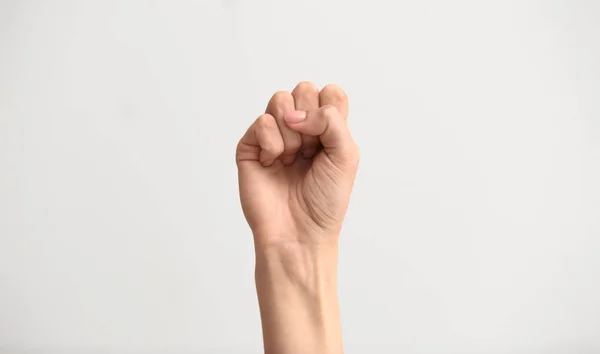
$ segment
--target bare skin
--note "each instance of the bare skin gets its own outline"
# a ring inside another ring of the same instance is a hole
[[[291,92],[278,92],[270,99],[265,113],[253,123],[238,144],[236,154],[241,202],[244,214],[253,233],[256,253],[256,284],[262,323],[265,354],[343,353],[340,318],[337,294],[338,239],[347,208],[359,161],[359,151],[347,128],[348,100],[343,90],[335,85],[327,85],[320,92],[313,83],[302,82]]]

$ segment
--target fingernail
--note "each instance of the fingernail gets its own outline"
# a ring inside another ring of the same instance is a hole
[[[306,117],[306,112],[304,111],[291,111],[287,113],[284,116],[285,121],[289,123],[298,123],[304,121]]]
[[[289,156],[285,156],[282,161],[284,165],[288,165],[292,164],[295,160],[296,155],[287,155]]]

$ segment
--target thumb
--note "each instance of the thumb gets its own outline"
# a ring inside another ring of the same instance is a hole
[[[359,157],[359,151],[350,133],[345,121],[336,108],[330,105],[326,105],[316,109],[307,111],[292,111],[285,114],[284,118],[288,127],[293,130],[305,135],[312,136],[318,136],[324,148],[325,153],[335,162],[357,164]]]

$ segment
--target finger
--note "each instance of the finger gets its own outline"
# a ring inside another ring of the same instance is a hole
[[[317,86],[310,82],[300,82],[292,92],[295,104],[295,109],[301,111],[307,111],[315,109],[319,107],[319,90]],[[303,156],[306,158],[312,158],[316,152],[319,145],[319,139],[315,136],[301,135],[302,143],[301,151]]]
[[[294,98],[289,92],[281,91],[273,95],[267,107],[266,113],[272,115],[277,122],[284,144],[284,149],[283,153],[280,157],[280,159],[284,164],[288,165],[294,162],[296,155],[302,144],[301,136],[300,133],[293,131],[285,124],[284,115],[288,112],[294,111]]]
[[[347,120],[348,114],[348,99],[346,93],[337,85],[333,84],[329,84],[324,87],[321,91],[319,95],[320,102],[320,106],[332,105],[332,106],[336,107],[341,117],[345,120]]]
[[[324,152],[330,157],[333,162],[344,164],[358,164],[359,152],[357,147],[351,136],[345,121],[334,106],[329,105],[307,112],[301,111],[294,111],[286,114],[285,119],[288,126],[292,129],[303,134],[313,136],[318,136],[324,148]]]
[[[259,161],[264,166],[268,166],[272,165],[274,161],[280,157],[284,150],[284,143],[279,128],[275,119],[271,114],[263,114],[252,124],[239,142],[236,154],[236,159],[238,163],[244,161]]]

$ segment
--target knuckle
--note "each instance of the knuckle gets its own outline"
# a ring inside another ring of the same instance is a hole
[[[282,139],[277,136],[272,134],[272,135],[267,136],[261,144],[261,149],[262,149],[266,151],[270,154],[279,155],[283,152],[284,148],[284,145]]]
[[[270,154],[281,154],[284,148],[283,142],[280,135],[276,120],[272,115],[268,114],[263,114],[256,120],[257,128],[260,132],[260,143],[261,149],[265,150]]]
[[[339,86],[335,84],[327,84],[321,91],[321,95],[325,96],[335,101],[340,102],[347,100],[347,96],[343,89]]]
[[[300,136],[299,136],[292,138],[285,141],[284,154],[294,154],[301,148],[302,144],[302,140]]]
[[[315,95],[319,93],[318,87],[313,83],[308,81],[304,81],[299,83],[298,83],[293,92],[293,93],[302,94],[315,94]]]
[[[276,141],[269,139],[265,144],[264,148],[263,149],[272,155],[280,155],[282,154],[284,150],[284,146]]]
[[[330,120],[335,119],[339,113],[338,112],[336,107],[331,105],[326,105],[322,107],[322,115],[325,119]]]
[[[276,121],[275,121],[274,117],[268,114],[262,114],[257,120],[257,124],[260,128],[267,129],[271,129],[276,127],[277,125]]]
[[[271,100],[272,104],[279,105],[284,103],[290,99],[292,97],[290,93],[286,91],[278,91],[272,96]]]

